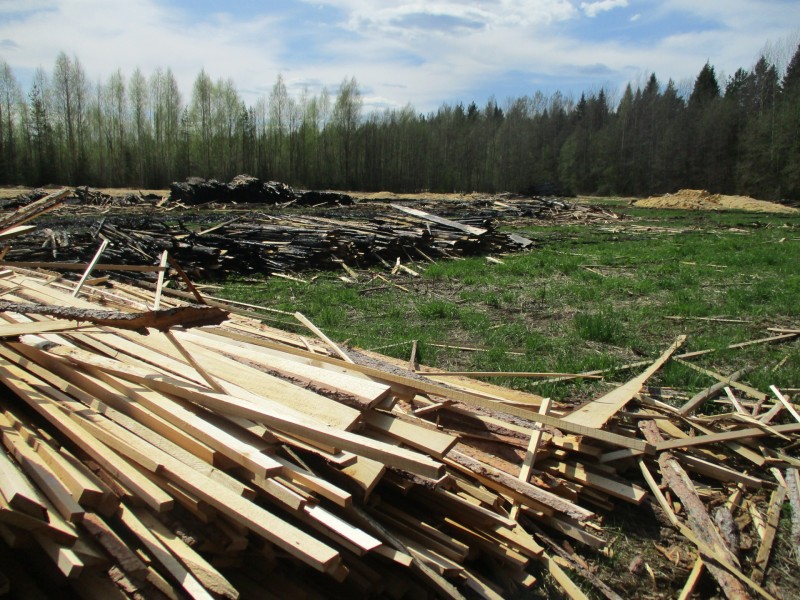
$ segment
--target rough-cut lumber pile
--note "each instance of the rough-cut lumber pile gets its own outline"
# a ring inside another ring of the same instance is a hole
[[[619,222],[623,217],[602,207],[568,202],[561,198],[500,195],[485,201],[463,202],[451,203],[445,212],[450,216],[463,215],[458,219],[467,222],[494,219],[509,221],[533,220],[542,221],[548,224],[578,224]],[[430,208],[442,210],[440,205],[433,204]],[[465,213],[471,215],[467,220],[462,219]]]
[[[61,574],[55,582],[38,581],[51,593],[60,586],[85,598],[214,597],[509,597],[537,585],[547,573],[573,598],[586,597],[563,568],[576,571],[603,595],[615,597],[559,539],[596,553],[607,549],[601,515],[624,506],[663,513],[696,549],[697,569],[691,585],[707,570],[728,597],[770,596],[764,588],[780,507],[797,489],[797,460],[790,455],[800,431],[795,405],[776,387],[769,395],[740,384],[758,398],[744,399],[741,386],[727,396],[733,412],[694,418],[699,402],[682,411],[648,397],[645,381],[678,351],[679,341],[625,385],[572,413],[539,397],[464,378],[413,372],[386,357],[339,348],[332,352],[329,343],[277,331],[235,314],[221,325],[192,327],[192,321],[144,336],[106,323],[69,323],[69,310],[146,313],[175,308],[173,301],[132,286],[111,282],[109,287],[82,287],[22,270],[8,270],[0,280],[4,301],[0,378],[11,393],[0,396],[0,556],[9,547],[45,561]],[[36,564],[13,570],[0,560],[0,571],[15,587]],[[742,533],[753,537],[755,558],[740,555]],[[768,498],[763,516],[754,494]],[[58,307],[56,319],[40,306]]]

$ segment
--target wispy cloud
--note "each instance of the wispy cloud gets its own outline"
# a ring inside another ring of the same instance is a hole
[[[586,2],[581,2],[580,8],[587,16],[591,18],[595,17],[602,12],[610,11],[616,8],[623,8],[628,6],[628,0],[598,0],[600,1]]]

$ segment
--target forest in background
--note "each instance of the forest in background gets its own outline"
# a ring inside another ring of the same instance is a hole
[[[784,70],[765,57],[721,80],[712,64],[705,63],[691,86],[681,92],[671,79],[664,83],[654,73],[640,85],[628,85],[616,103],[607,89],[583,93],[579,99],[558,92],[507,99],[502,105],[492,98],[484,105],[447,104],[425,115],[410,107],[365,113],[362,93],[355,77],[346,78],[335,93],[290,95],[280,75],[268,95],[248,107],[231,79],[214,81],[204,70],[198,73],[189,98],[184,98],[171,71],[159,69],[147,76],[138,69],[128,77],[118,71],[105,82],[91,83],[79,59],[60,53],[51,72],[38,68],[28,91],[22,90],[10,66],[0,58],[0,184],[42,185],[51,183],[103,187],[161,188],[192,175],[228,181],[240,172],[309,189],[469,192],[560,190],[568,193],[643,196],[664,193],[687,187],[768,199],[800,199],[800,45]]]

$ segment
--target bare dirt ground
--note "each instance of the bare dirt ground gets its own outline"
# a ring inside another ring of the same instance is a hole
[[[114,197],[123,197],[128,194],[138,194],[140,193],[145,195],[152,194],[164,197],[169,196],[170,192],[168,189],[151,189],[117,188],[91,188]],[[26,194],[30,192],[32,188],[20,186],[2,186],[0,189],[0,199],[14,198],[22,194]],[[44,189],[59,189],[66,186],[44,186]]]
[[[661,196],[656,196],[636,201],[633,205],[637,207],[667,209],[717,211],[724,210],[735,210],[755,212],[795,214],[800,212],[798,209],[771,202],[764,201],[745,196],[736,196],[713,194],[705,190],[682,189],[674,194],[668,194]]]

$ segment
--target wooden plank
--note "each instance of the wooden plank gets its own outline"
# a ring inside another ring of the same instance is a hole
[[[721,380],[709,387],[697,393],[678,410],[678,413],[683,416],[687,416],[696,410],[699,406],[719,393],[723,388],[739,378],[744,373],[744,369],[733,373],[725,379]]]
[[[540,427],[532,430],[531,435],[524,460],[519,473],[519,479],[525,483],[529,483],[532,468],[535,462],[536,457],[543,434],[542,428]],[[540,414],[547,415],[552,405],[552,400],[546,397],[540,406],[539,411]],[[510,513],[510,517],[516,520],[520,509],[520,504],[514,501]]]
[[[40,534],[50,538],[59,544],[68,545],[73,544],[77,539],[77,530],[62,520],[54,519],[51,523],[49,513],[42,519],[29,515],[10,506],[4,496],[0,493],[0,523],[27,532]]]
[[[337,487],[323,478],[276,455],[275,460],[283,466],[283,475],[289,479],[300,483],[337,505],[343,508],[349,508],[352,504],[352,495],[344,490]]]
[[[163,335],[188,363],[202,378],[209,386],[212,389],[220,393],[227,393],[226,388],[214,377],[196,360],[195,356],[182,345],[171,331],[163,331]]]
[[[146,387],[119,380],[87,362],[82,366],[96,378],[78,372],[68,364],[51,355],[40,350],[15,344],[16,349],[45,366],[51,371],[69,380],[95,397],[101,397],[106,401],[141,420],[144,411],[137,404],[154,413],[158,419],[144,418],[144,422],[155,428],[156,432],[190,451],[195,450],[197,446],[174,432],[173,426],[188,432],[205,445],[219,452],[232,461],[264,476],[281,471],[280,465],[234,433],[224,430],[176,402]],[[90,361],[95,357],[73,349],[70,355],[74,360],[78,356]],[[89,406],[98,402],[91,397],[85,400]],[[127,398],[118,397],[115,391],[124,394]],[[164,419],[169,428],[158,421]]]
[[[751,577],[757,583],[762,583],[766,572],[773,545],[777,531],[782,506],[787,493],[787,488],[780,484],[771,497],[767,515],[767,520],[765,532],[757,554]]]
[[[530,510],[523,509],[526,513],[535,518],[536,522],[544,525],[596,550],[601,550],[609,545],[607,540],[592,533],[583,528],[580,524],[569,519],[554,516],[536,515],[534,516]]]
[[[383,432],[409,446],[423,451],[438,458],[442,457],[457,443],[457,438],[448,434],[425,428],[378,411],[373,410],[363,413],[364,422],[369,426],[379,431]]]
[[[363,457],[359,456],[353,464],[343,467],[340,471],[353,480],[360,487],[363,492],[364,498],[367,499],[381,479],[387,467],[383,463]]]
[[[396,204],[390,204],[391,207],[404,213],[423,219],[476,236],[484,236],[489,230],[465,224],[454,221],[416,209]]]
[[[672,355],[686,340],[686,336],[682,335],[649,367],[639,375],[617,388],[567,415],[564,420],[571,423],[575,423],[598,429],[602,428],[613,415],[621,409],[640,392],[645,382],[669,360]]]
[[[786,398],[775,385],[771,385],[770,389],[779,401],[786,409],[792,416],[797,422],[800,422],[800,415],[794,407]]]
[[[73,297],[77,297],[86,281],[90,276],[95,266],[99,261],[100,257],[107,247],[109,243],[109,239],[103,239],[96,253],[92,259],[88,264],[81,278],[75,288],[72,294]]]
[[[210,372],[215,373],[215,377],[230,394],[239,394],[237,388],[229,386],[228,381],[256,395],[290,407],[295,411],[324,422],[328,425],[345,429],[352,429],[360,419],[360,412],[321,395],[305,389],[221,355],[197,344],[186,342],[180,332],[175,332],[175,337],[183,342],[187,350]],[[147,339],[137,341],[149,347],[164,350],[163,344],[158,344],[157,336],[147,336]]]
[[[73,499],[81,505],[95,507],[99,506],[103,498],[104,492],[98,485],[83,472],[77,468],[62,455],[42,440],[36,440],[33,448],[57,476],[60,481],[69,489]]]
[[[216,335],[212,336],[207,332],[181,332],[181,338],[204,346],[238,360],[245,359],[246,361],[289,377],[325,390],[349,395],[364,402],[370,408],[389,395],[391,389],[388,385],[377,383],[365,378],[352,376],[345,371],[336,371],[322,368],[287,358],[274,353],[269,353],[257,347],[247,347],[243,344],[234,346],[227,337]]]
[[[646,491],[632,483],[612,478],[595,472],[580,463],[573,461],[557,460],[549,459],[540,463],[541,468],[551,473],[558,473],[566,478],[583,484],[619,499],[638,505],[646,498]]]
[[[422,476],[437,479],[443,475],[444,466],[424,455],[348,432],[335,429],[318,422],[313,422],[303,415],[297,414],[293,415],[285,406],[265,401],[260,406],[231,396],[209,392],[191,385],[173,381],[166,377],[142,377],[126,371],[115,371],[114,375],[164,393],[173,395],[223,413],[252,419],[290,434],[322,441],[332,445],[404,470],[416,473]]]
[[[725,377],[725,376],[682,359],[681,357],[676,357],[675,361],[684,366],[715,379],[746,394],[752,398],[763,401],[767,398],[766,394],[752,387],[742,383],[731,377]]]
[[[234,521],[243,525],[320,571],[326,572],[337,568],[341,559],[336,551],[240,496],[235,492],[207,477],[121,428],[113,428],[110,422],[102,425],[94,424],[91,429],[93,435],[101,435],[105,443],[143,466],[154,464],[158,466],[154,469],[161,476],[227,515]]]
[[[255,491],[249,488],[223,471],[212,466],[211,460],[205,460],[191,453],[152,430],[144,426],[135,420],[122,414],[96,401],[89,405],[100,413],[116,422],[162,451],[207,476],[211,479],[227,487],[239,495],[252,500],[256,497]]]
[[[541,559],[549,573],[561,586],[564,593],[572,600],[589,600],[588,596],[578,587],[549,554],[545,553],[541,554]]]
[[[185,423],[179,422],[177,426],[147,408],[147,402],[138,397],[131,401],[119,393],[120,389],[125,392],[130,391],[130,387],[123,386],[113,387],[109,382],[90,377],[89,373],[79,373],[56,358],[35,348],[20,344],[13,347],[31,360],[37,360],[36,364],[27,364],[27,369],[61,391],[69,393],[84,404],[106,414],[108,411],[102,407],[109,405],[109,410],[118,409],[124,416],[135,418],[137,423],[151,429],[171,442],[212,464],[218,452],[186,432],[192,430]],[[163,399],[159,406],[170,404],[169,399]],[[97,398],[103,398],[102,403]]]
[[[146,524],[142,522],[129,507],[122,504],[118,516],[121,521],[142,543],[157,562],[173,577],[179,582],[186,593],[192,598],[198,600],[213,600],[214,596],[206,590],[204,586],[196,579],[189,569],[180,562],[162,543]]]
[[[3,423],[4,418],[0,417],[0,427],[4,445],[15,457],[25,473],[36,485],[38,489],[47,497],[61,516],[69,522],[76,523],[82,521],[85,511],[72,497],[67,489],[38,455],[7,422]]]
[[[744,428],[730,431],[664,441],[659,443],[656,449],[659,452],[674,449],[701,446],[715,443],[732,441],[754,437],[760,437],[768,434],[768,432],[759,428]],[[800,431],[800,423],[780,425],[773,426],[773,429],[783,434],[790,433],[794,433]]]
[[[352,370],[366,374],[375,379],[393,384],[393,388],[398,385],[401,392],[411,389],[456,401],[468,405],[508,414],[568,432],[622,447],[635,449],[651,454],[656,450],[644,441],[575,423],[554,417],[537,414],[531,411],[488,399],[482,395],[442,385],[435,384],[375,368],[357,364],[348,366]],[[255,344],[327,363],[345,366],[340,360],[264,340],[254,340],[245,337]],[[230,334],[236,339],[242,339],[235,334]]]
[[[205,589],[215,595],[235,600],[239,598],[239,593],[236,589],[219,571],[156,518],[145,510],[136,510],[135,515],[154,535],[162,545],[172,553],[191,573]],[[134,510],[124,506],[124,510]]]
[[[104,373],[99,373],[105,380],[99,380],[76,370],[58,359],[37,349],[17,344],[16,349],[46,368],[35,369],[33,365],[28,365],[29,369],[59,389],[68,391],[85,404],[93,407],[100,412],[108,412],[97,398],[101,398],[112,406],[118,408],[125,415],[135,417],[139,423],[151,428],[172,442],[209,462],[213,461],[216,452],[226,453],[220,449],[227,449],[225,443],[230,438],[223,432],[218,432],[210,424],[205,427],[213,430],[206,439],[210,439],[214,444],[213,448],[185,432],[195,432],[195,421],[206,423],[188,411],[184,411],[193,422],[164,419],[162,415],[171,416],[170,408],[176,404],[160,395],[153,399],[137,394],[130,384],[116,385],[120,383]],[[263,469],[279,470],[276,464],[262,464]],[[236,450],[228,449],[227,454],[238,457]],[[117,393],[121,391],[128,393],[133,401]],[[148,388],[141,388],[147,395],[152,393]],[[154,406],[159,413],[151,413],[149,409]]]
[[[698,581],[703,571],[703,560],[698,557],[695,561],[691,572],[677,600],[689,600],[692,596]]]
[[[347,354],[326,335],[301,313],[296,311],[293,316],[304,325],[322,340],[344,361],[350,363],[355,362]]]
[[[380,547],[383,543],[378,539],[339,517],[318,504],[303,506],[302,512],[331,533],[333,533],[332,540],[337,536],[351,548],[357,555],[361,556]]]
[[[730,482],[739,483],[753,489],[758,489],[762,487],[765,482],[760,479],[726,467],[720,464],[713,463],[687,453],[677,454],[682,465],[689,470],[717,480],[723,482]]]
[[[47,509],[41,502],[38,494],[32,485],[6,453],[0,447],[0,492],[10,507],[40,520],[47,521]]]
[[[161,268],[158,274],[153,310],[159,310],[161,303],[161,298],[166,272],[167,263],[169,258],[169,254],[167,250],[163,250],[159,265]]]
[[[75,321],[51,319],[45,321],[35,322],[35,321],[23,323],[0,325],[0,338],[14,338],[25,335],[84,329],[94,326]]]
[[[552,377],[586,378],[591,379],[601,379],[600,375],[586,375],[570,373],[538,372],[506,371],[425,371],[421,373],[428,377],[506,377],[529,378]]]
[[[85,565],[83,561],[72,548],[62,546],[46,536],[38,535],[36,537],[37,542],[44,552],[62,573],[69,579],[76,579],[80,576],[84,569]]]
[[[28,233],[36,229],[38,227],[34,225],[20,225],[4,229],[0,233],[0,240],[6,240],[14,238]]]

